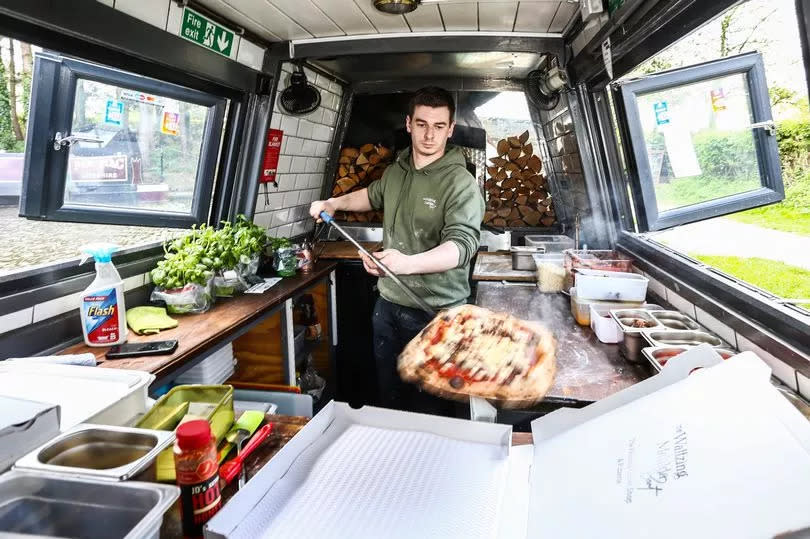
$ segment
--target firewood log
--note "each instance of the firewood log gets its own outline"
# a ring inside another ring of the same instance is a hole
[[[490,167],[487,167],[487,171],[488,175],[492,178],[495,178],[498,172],[499,168],[494,166]]]
[[[515,220],[511,220],[508,222],[508,226],[513,228],[517,228],[526,226],[526,224],[523,220],[519,219],[513,219]]]
[[[506,220],[502,218],[499,217],[492,220],[492,225],[494,226],[501,227],[505,227],[507,224]]]
[[[521,215],[518,209],[519,208],[514,207],[510,209],[512,210],[511,211],[507,217],[508,222],[509,221],[513,220],[520,219]]]
[[[532,213],[536,213],[533,209],[528,206],[524,205],[518,205],[518,210],[523,217],[524,217],[531,214]]]
[[[519,142],[523,145],[524,143],[525,145],[528,140],[530,135],[528,130],[522,133],[518,138]]]
[[[513,196],[515,195],[513,191],[509,190],[505,190],[501,192],[500,197],[501,199],[506,200],[510,200],[515,197]]]
[[[495,211],[499,217],[506,217],[510,215],[512,211],[513,208],[509,207],[502,207]]]
[[[503,139],[498,142],[497,147],[497,151],[499,156],[501,156],[505,155],[508,151],[510,147],[509,142],[505,139]]]
[[[511,148],[508,152],[508,157],[511,162],[517,162],[516,160],[520,157],[521,153],[521,149],[519,148]]]
[[[531,189],[527,187],[523,186],[521,186],[516,189],[518,195],[529,195],[531,191]]]
[[[375,148],[374,144],[369,143],[360,147],[360,153],[365,154],[367,154],[373,151],[376,151]]]
[[[520,186],[520,183],[517,179],[511,178],[510,179],[504,180],[501,185],[504,189],[513,189]]]
[[[554,224],[556,220],[554,217],[542,217],[540,220],[541,224],[548,227]]]
[[[357,166],[358,165],[361,165],[368,164],[369,160],[364,153],[361,153],[357,158],[355,162]]]
[[[511,148],[521,148],[523,144],[520,141],[518,137],[508,137],[507,140]]]
[[[359,156],[360,152],[357,148],[347,147],[341,150],[340,157],[348,157],[354,160]]]
[[[529,159],[527,163],[528,168],[529,168],[534,172],[539,174],[542,168],[542,162],[540,158],[536,155],[532,155]]]
[[[527,159],[533,156],[533,147],[531,143],[529,143],[524,145],[522,149],[523,153],[527,158]]]
[[[492,157],[494,158],[490,158],[490,161],[498,167],[503,167],[507,164],[507,160],[500,157]]]
[[[493,220],[497,215],[498,214],[494,211],[485,211],[483,218],[483,222],[487,223]]]
[[[524,194],[521,194],[515,198],[515,203],[521,206],[525,205],[528,201],[528,196]]]

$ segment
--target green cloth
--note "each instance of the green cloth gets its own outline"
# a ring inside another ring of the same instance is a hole
[[[441,273],[400,276],[401,280],[433,307],[448,307],[465,303],[470,293],[469,280],[469,265],[479,246],[480,230],[485,204],[475,178],[466,170],[466,161],[460,148],[448,144],[444,157],[417,171],[413,164],[410,148],[400,153],[395,163],[387,168],[381,180],[371,183],[367,190],[372,208],[384,211],[384,249],[397,249],[407,255],[422,253],[448,241],[455,243],[460,251],[457,267]],[[409,307],[419,307],[389,278],[384,277],[379,280],[379,291],[386,300]]]
[[[167,316],[166,308],[145,306],[132,307],[126,311],[126,317],[127,323],[132,330],[139,335],[148,334],[154,334],[158,333],[162,330],[177,327],[178,321]]]

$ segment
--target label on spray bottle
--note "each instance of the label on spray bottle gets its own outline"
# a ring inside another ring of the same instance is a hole
[[[90,343],[99,344],[114,343],[119,339],[121,332],[118,317],[118,304],[115,287],[104,290],[99,290],[95,294],[84,296],[82,300],[82,308],[84,312],[84,321],[87,338]]]

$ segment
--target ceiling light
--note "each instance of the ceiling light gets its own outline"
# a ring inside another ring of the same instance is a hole
[[[376,9],[384,13],[391,14],[400,15],[414,11],[418,6],[418,0],[374,0],[374,5]]]

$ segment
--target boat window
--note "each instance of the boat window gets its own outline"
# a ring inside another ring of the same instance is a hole
[[[626,145],[636,166],[631,177],[636,195],[644,202],[639,221],[641,230],[659,230],[780,201],[784,197],[775,128],[772,118],[762,58],[759,53],[750,53],[620,83],[616,86],[625,114],[629,136]]]
[[[799,320],[807,321],[810,304],[810,136],[810,109],[800,41],[800,28],[793,1],[750,0],[737,5],[635,68],[620,84],[632,90],[637,119],[632,151],[624,152],[639,163],[639,178],[629,177],[642,196],[644,207],[635,209],[643,236],[690,260],[721,279],[733,279],[757,295],[792,311]],[[771,118],[765,104],[773,115],[773,127],[752,127]],[[776,149],[780,158],[780,170],[773,170]],[[778,173],[784,185],[784,198],[775,180]],[[629,101],[618,97],[617,108]],[[751,85],[753,77],[767,83]]]
[[[209,213],[226,104],[224,99],[201,92],[110,68],[49,54],[36,54],[31,116],[21,215],[51,220],[178,227],[206,221]]]

